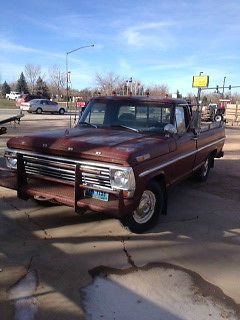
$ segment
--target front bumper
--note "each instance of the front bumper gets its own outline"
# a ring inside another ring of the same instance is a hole
[[[33,198],[59,203],[74,208],[75,212],[81,212],[83,209],[108,214],[118,218],[131,213],[135,210],[137,206],[136,199],[132,198],[130,199],[124,198],[122,192],[117,192],[109,193],[109,201],[103,201],[92,198],[85,198],[83,190],[84,190],[81,186],[81,177],[76,177],[75,185],[69,185],[54,181],[55,180],[45,180],[37,178],[27,177],[21,167],[20,165],[17,171],[14,171],[7,169],[0,168],[0,186],[11,189],[16,190],[18,197],[25,200]]]
[[[30,111],[30,106],[20,105],[20,110],[25,111]]]

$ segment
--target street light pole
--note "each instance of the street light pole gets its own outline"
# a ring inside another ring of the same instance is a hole
[[[69,79],[68,62],[68,55],[72,53],[81,49],[92,47],[94,47],[94,44],[91,45],[83,46],[80,47],[67,52],[66,53],[66,75],[67,79],[66,84],[67,102],[67,108],[68,110],[69,102]],[[71,127],[71,111],[70,113],[70,129]]]

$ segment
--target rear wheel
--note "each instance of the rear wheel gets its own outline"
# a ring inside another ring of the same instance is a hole
[[[37,114],[42,114],[43,111],[42,108],[37,108],[36,111]]]
[[[127,227],[131,231],[135,233],[142,233],[146,231],[155,225],[157,221],[160,214],[164,214],[164,210],[166,209],[166,191],[163,183],[158,184],[156,181],[151,181],[143,193],[139,204],[135,211],[131,214],[121,219],[123,225]]]
[[[214,120],[215,122],[219,122],[223,121],[223,116],[219,114],[214,116]]]
[[[59,113],[61,115],[63,115],[65,113],[65,109],[64,108],[60,108]]]
[[[196,173],[195,175],[196,175],[197,180],[201,182],[205,182],[207,179],[210,171],[211,163],[211,158],[207,158],[203,165],[202,166]]]

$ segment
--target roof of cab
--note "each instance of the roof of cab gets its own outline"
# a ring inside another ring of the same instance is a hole
[[[183,99],[172,98],[156,96],[117,96],[113,95],[115,96],[102,96],[94,97],[90,100],[102,100],[125,101],[123,100],[127,101],[146,102],[158,102],[172,104],[187,104],[187,101]]]

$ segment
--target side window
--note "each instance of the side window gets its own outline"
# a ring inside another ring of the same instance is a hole
[[[170,123],[171,110],[170,107],[164,106],[157,106],[155,107],[153,106],[149,108],[149,120],[153,120],[158,122],[162,124],[162,125],[166,125],[166,124]]]
[[[177,106],[175,110],[175,114],[176,126],[178,133],[181,134],[185,133],[186,131],[185,115],[184,108],[179,106]]]

